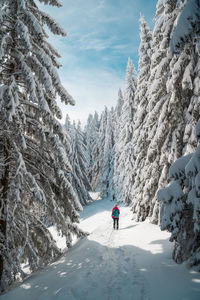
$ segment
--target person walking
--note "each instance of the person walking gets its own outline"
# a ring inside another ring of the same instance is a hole
[[[120,211],[117,204],[116,204],[114,208],[112,209],[112,213],[111,215],[113,219],[113,227],[115,230],[115,226],[117,230],[119,227],[119,217]]]

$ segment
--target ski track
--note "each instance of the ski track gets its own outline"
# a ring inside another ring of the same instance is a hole
[[[129,208],[125,207],[120,207],[121,212],[119,226],[119,230],[114,230],[112,220],[110,215],[113,204],[111,201],[101,200],[94,203],[85,208],[81,216],[81,222],[80,227],[85,230],[90,232],[89,236],[79,241],[57,261],[41,271],[34,274],[21,285],[5,294],[1,296],[1,300],[90,300],[184,300],[200,300],[200,286],[200,275],[194,272],[190,274],[188,270],[184,269],[172,262],[168,257],[171,250],[163,254],[162,245],[168,245],[167,239],[170,234],[164,233],[160,233],[157,226],[147,223],[138,224],[131,221],[132,215]],[[175,296],[170,292],[172,288],[175,290]],[[183,288],[188,282],[187,291]],[[182,279],[182,272],[184,275]]]
[[[133,253],[128,253],[119,246],[119,243],[121,234],[121,230],[116,230],[112,229],[112,222],[109,222],[109,225],[106,229],[102,235],[101,227],[95,231],[96,238],[98,239],[98,230],[101,231],[101,237],[105,243],[106,249],[102,254],[102,258],[99,265],[103,265],[104,276],[107,276],[107,286],[105,287],[106,291],[104,296],[106,300],[110,300],[114,299],[118,300],[123,299],[131,300],[135,299],[142,300],[148,300],[146,287],[144,285],[145,280],[141,275],[137,269]],[[91,274],[91,281],[95,274]],[[124,224],[122,222],[121,226]]]

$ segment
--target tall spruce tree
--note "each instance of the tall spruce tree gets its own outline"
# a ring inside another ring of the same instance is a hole
[[[170,64],[170,75],[167,82],[167,91],[170,96],[170,98],[167,104],[168,105],[167,112],[160,121],[159,127],[161,126],[161,122],[167,124],[169,128],[165,140],[161,149],[160,161],[160,165],[163,166],[158,184],[158,190],[167,184],[169,168],[173,162],[184,154],[194,150],[196,148],[196,144],[194,132],[194,121],[198,115],[191,113],[191,107],[195,101],[195,97],[193,97],[193,86],[195,65],[197,61],[198,55],[195,54],[195,47],[191,45],[186,45],[180,54],[173,55]],[[183,9],[183,3],[177,2],[175,10],[176,18]],[[174,25],[177,24],[175,20]]]
[[[132,188],[133,192],[133,209],[137,211],[137,205],[142,201],[143,193],[143,187],[144,183],[142,181],[146,157],[148,146],[148,128],[146,125],[148,118],[148,106],[149,102],[148,91],[148,83],[150,75],[151,58],[152,50],[151,52],[152,37],[152,33],[149,28],[143,16],[140,19],[140,35],[139,60],[139,70],[137,87],[135,95],[135,100],[136,112],[134,118],[134,125],[133,130],[134,132],[132,141],[134,149],[134,155],[135,159],[133,167],[134,183]]]
[[[199,97],[200,93],[199,88],[200,73],[199,54],[199,29],[200,24],[199,1],[194,0],[190,0],[185,2],[182,6],[178,15],[176,25],[173,31],[172,36],[170,43],[170,49],[175,58],[178,57],[182,58],[178,60],[181,62],[175,65],[175,72],[173,69],[173,74],[180,72],[184,75],[179,78],[180,82],[182,91],[182,97],[186,98],[190,98],[188,107],[185,109],[184,114],[185,125],[183,141],[184,143],[184,147],[183,154],[191,153],[196,150],[195,126],[199,118]],[[176,78],[178,77],[176,74],[175,80]],[[190,90],[189,93],[186,91]]]
[[[92,186],[93,190],[101,191],[102,185],[102,181],[103,163],[104,155],[105,139],[107,122],[108,114],[108,109],[106,106],[100,117],[99,132],[98,130],[97,140],[97,144],[94,150],[95,156],[96,158],[93,165],[92,174]]]
[[[113,121],[113,117],[114,111],[112,110],[108,112],[106,128],[105,137],[105,143],[104,148],[102,172],[101,185],[102,197],[106,197],[110,196],[112,199],[114,194],[113,189],[113,183],[114,163],[114,138]]]
[[[158,191],[158,199],[161,203],[161,210],[160,217],[162,230],[168,230],[171,234],[170,241],[174,243],[173,258],[177,263],[181,263],[186,260],[190,266],[196,266],[200,271],[200,218],[199,214],[200,206],[200,198],[199,194],[200,188],[199,180],[200,176],[200,161],[199,157],[200,153],[200,147],[198,146],[195,152],[184,156],[178,159],[170,168],[170,177],[172,181],[169,186]],[[200,123],[198,123],[196,132],[197,140],[200,136]]]
[[[72,172],[69,173],[69,175],[70,181],[75,192],[81,204],[84,205],[88,204],[92,199],[88,192],[89,190],[90,192],[91,188],[88,178],[87,171],[88,160],[87,162],[87,149],[84,140],[84,133],[82,132],[80,122],[79,122],[77,126],[75,123],[71,124],[70,121],[69,117],[67,114],[66,119],[65,125],[64,127],[67,133],[70,137],[71,142],[72,152],[70,156],[70,161],[72,168]]]
[[[165,148],[170,147],[170,144],[174,130],[171,125],[176,126],[177,124],[172,124],[175,118],[177,111],[172,105],[170,106],[171,91],[168,89],[167,84],[168,77],[170,73],[170,64],[172,57],[169,48],[170,37],[177,14],[176,5],[176,1],[167,0],[164,2],[159,0],[157,5],[156,20],[155,26],[153,31],[152,48],[151,65],[148,92],[148,97],[149,101],[148,108],[148,117],[146,121],[146,128],[148,129],[146,158],[144,164],[141,182],[142,190],[142,194],[138,202],[134,208],[138,220],[144,220],[147,216],[151,217],[152,222],[158,223],[159,204],[156,201],[156,193],[158,188],[165,185],[167,181],[167,175],[169,167],[169,163],[167,160],[167,154],[162,149],[164,144]],[[172,120],[171,116],[175,116]]]
[[[116,167],[115,172],[114,180],[115,188],[115,196],[118,201],[122,201],[126,203],[126,204],[130,204],[132,200],[131,188],[133,184],[134,179],[132,175],[133,161],[134,161],[132,140],[133,134],[133,126],[135,110],[134,100],[137,83],[136,76],[136,72],[132,62],[130,58],[128,60],[126,78],[126,86],[124,98],[124,102],[122,108],[122,112],[120,118],[120,128],[118,140],[116,141],[115,156],[116,154],[115,167]]]
[[[98,156],[99,151],[98,146],[99,123],[99,117],[97,112],[95,112],[93,116],[91,113],[88,117],[87,123],[84,129],[84,133],[86,142],[87,152],[88,160],[88,164],[87,171],[88,177],[90,184],[92,183],[93,169],[93,167]],[[95,190],[93,186],[92,185],[92,190]]]
[[[122,111],[123,101],[124,103],[123,96],[121,89],[119,89],[118,94],[117,104],[115,109],[114,118],[114,122],[116,123],[116,127],[119,127],[119,122]]]
[[[194,129],[194,120],[197,119],[197,113],[192,114],[192,109],[194,102],[197,103],[197,98],[193,96],[193,86],[195,65],[197,61],[197,57],[194,52],[194,48],[190,45],[186,45],[181,53],[176,53],[174,56],[170,51],[170,39],[174,31],[174,27],[177,21],[177,17],[183,9],[184,5],[182,1],[165,1],[165,3],[159,1],[157,7],[157,19],[153,34],[153,53],[151,63],[151,74],[149,82],[149,95],[148,118],[146,124],[148,131],[147,147],[146,158],[141,178],[141,188],[142,192],[139,201],[135,203],[135,208],[138,220],[144,220],[147,216],[151,217],[152,222],[158,223],[159,205],[157,201],[157,190],[165,186],[168,182],[168,174],[170,165],[184,153],[188,153],[190,149],[195,148]],[[199,105],[196,105],[196,113]],[[158,43],[158,37],[161,42]]]
[[[55,34],[65,36],[64,32],[52,17],[39,10],[34,0],[16,0],[2,0],[0,8],[0,150],[0,242],[0,279],[1,291],[16,280],[16,276],[25,276],[21,267],[22,262],[28,263],[31,271],[49,262],[60,253],[46,226],[47,219],[53,223],[66,236],[68,246],[71,240],[71,232],[80,236],[84,233],[73,223],[78,221],[77,210],[81,209],[80,204],[68,179],[66,174],[71,168],[65,149],[70,147],[62,128],[56,118],[61,118],[61,113],[56,103],[56,99],[58,95],[65,104],[74,104],[73,100],[61,83],[57,71],[59,64],[56,59],[60,54],[47,42],[47,35],[44,29],[44,24]],[[59,7],[62,6],[58,0],[40,1]]]
[[[194,134],[194,125],[200,117],[199,108],[200,87],[199,72],[199,29],[197,25],[200,24],[200,16],[197,9],[194,9],[195,5],[200,5],[195,1],[188,1],[181,11],[172,37],[171,48],[174,58],[178,57],[179,59],[176,65],[176,71],[173,75],[179,74],[175,77],[175,83],[178,76],[182,89],[182,97],[190,99],[188,108],[184,112],[184,119],[186,122],[183,138],[184,145],[183,154],[187,154],[175,161],[170,168],[169,176],[172,181],[169,186],[158,191],[158,199],[161,203],[161,229],[171,231],[170,241],[174,242],[173,258],[177,263],[181,263],[187,260],[190,266],[196,266],[199,271],[200,261],[200,220],[199,211],[200,207],[199,184],[200,173],[199,146],[194,150],[195,145],[194,136],[199,142],[200,134],[200,121],[198,121],[196,128],[196,134]],[[183,67],[183,58],[185,63],[186,67]],[[193,22],[195,18],[195,27]],[[192,98],[189,97],[192,92]],[[190,93],[186,92],[190,89]],[[186,153],[195,151],[189,154]]]
[[[119,89],[118,94],[117,104],[115,109],[114,116],[114,120],[113,125],[114,123],[114,160],[113,187],[114,193],[113,198],[115,199],[116,196],[114,195],[118,194],[119,184],[118,179],[119,181],[119,170],[118,168],[120,161],[119,162],[120,157],[120,152],[117,147],[117,142],[119,138],[119,135],[121,123],[121,119],[122,109],[124,101],[123,96],[121,89]]]

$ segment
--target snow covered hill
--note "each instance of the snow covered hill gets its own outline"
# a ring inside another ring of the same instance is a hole
[[[112,229],[111,210],[114,204],[108,199],[98,200],[85,208],[81,215],[81,228],[89,232],[89,236],[79,241],[66,253],[59,260],[48,267],[30,277],[20,286],[1,296],[1,300],[49,300],[53,299],[60,300],[115,300],[196,300],[200,299],[200,274],[192,270],[188,270],[185,265],[177,265],[171,260],[172,244],[168,242],[169,234],[165,232],[161,232],[158,226],[150,224],[148,221],[141,223],[135,223],[132,219],[132,214],[129,207],[120,207],[121,212],[120,219],[120,227],[118,231]]]

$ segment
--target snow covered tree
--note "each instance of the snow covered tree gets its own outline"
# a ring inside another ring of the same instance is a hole
[[[90,184],[91,182],[92,184],[92,174],[93,166],[95,162],[98,155],[98,143],[99,123],[99,117],[97,112],[95,112],[94,117],[91,113],[88,117],[87,123],[84,129],[84,131],[86,142],[87,151],[88,161],[88,167],[87,172]]]
[[[73,100],[62,85],[56,69],[60,66],[57,60],[59,53],[48,43],[44,25],[46,25],[52,33],[64,36],[65,32],[51,16],[39,10],[34,0],[15,1],[11,0],[2,0],[0,8],[0,151],[0,268],[1,291],[11,284],[19,277],[23,278],[24,273],[21,267],[21,262],[26,262],[29,266],[31,271],[50,262],[60,252],[46,226],[47,219],[57,226],[58,230],[66,237],[68,246],[70,245],[72,233],[80,236],[84,234],[73,222],[78,222],[78,211],[82,208],[66,175],[71,169],[68,157],[65,150],[70,148],[69,142],[60,124],[55,117],[61,118],[61,112],[56,103],[56,97],[59,96],[61,100],[67,104],[74,104]],[[57,0],[40,0],[45,3],[60,7],[61,3]]]
[[[135,128],[142,123],[144,118],[146,115],[146,108],[148,103],[147,96],[148,82],[150,74],[151,57],[152,51],[151,52],[152,37],[152,33],[145,20],[143,16],[141,16],[140,21],[140,36],[139,57],[139,71],[137,83],[137,89],[135,95],[135,104],[137,108],[137,113],[134,118],[135,123],[134,128]]]
[[[124,103],[123,96],[121,89],[119,89],[118,94],[117,104],[115,109],[114,118],[114,122],[116,123],[116,127],[119,127],[119,122],[122,111],[123,101]]]
[[[137,210],[135,207],[141,203],[143,195],[143,190],[144,182],[142,182],[142,178],[145,172],[144,170],[146,157],[148,146],[148,128],[146,125],[148,118],[148,105],[149,101],[148,94],[148,83],[150,75],[151,57],[152,52],[151,49],[152,38],[152,34],[143,16],[140,19],[140,38],[141,40],[139,50],[139,70],[137,88],[135,94],[135,102],[136,112],[134,118],[134,125],[133,130],[134,132],[132,141],[134,148],[134,155],[135,159],[133,167],[134,183],[132,188],[133,194],[133,208]]]
[[[85,136],[83,131],[81,128],[81,122],[79,121],[76,127],[77,137],[77,146],[76,144],[77,150],[77,155],[79,158],[80,169],[81,169],[83,175],[82,177],[83,183],[87,191],[91,191],[91,187],[87,173],[88,169],[87,170],[88,164],[87,148],[86,145]],[[91,197],[88,198],[91,200]]]
[[[115,161],[115,173],[114,178],[115,192],[115,196],[118,201],[123,201],[128,205],[132,200],[131,188],[134,180],[132,171],[134,158],[133,153],[133,146],[132,142],[133,132],[133,126],[135,110],[134,100],[137,83],[136,76],[136,72],[134,67],[130,58],[129,57],[127,67],[126,82],[126,86],[124,98],[124,102],[122,108],[122,112],[120,118],[120,129],[118,139],[116,142],[115,151],[116,158]]]
[[[184,71],[190,61],[190,53],[186,50],[183,55],[172,57],[170,51],[168,50],[167,54],[170,61],[168,72],[165,76],[165,80],[167,79],[163,104],[161,106],[161,113],[158,119],[156,131],[149,148],[148,157],[151,162],[152,168],[158,175],[158,185],[153,184],[154,188],[153,192],[155,193],[151,201],[155,204],[152,216],[153,221],[157,223],[159,211],[159,206],[156,200],[156,189],[159,189],[165,186],[168,182],[168,174],[170,165],[178,158],[182,155],[184,147],[183,135],[186,121],[184,113],[188,106],[191,96],[191,92],[190,87],[183,89],[182,82],[184,75]],[[172,31],[179,12],[182,8],[182,3],[178,1],[174,4],[173,4],[171,8],[172,9],[170,18],[171,22],[170,29],[168,23],[167,24],[169,30],[168,41],[170,41]],[[169,48],[169,44],[167,41],[167,45]],[[151,184],[150,188],[152,188]]]
[[[200,271],[200,217],[199,213],[200,209],[199,179],[200,177],[199,144],[197,148],[194,152],[180,158],[170,167],[170,176],[172,183],[167,187],[158,191],[158,199],[161,203],[160,221],[162,230],[167,230],[171,232],[171,241],[175,241],[173,255],[174,260],[179,263],[187,260],[190,266],[197,266]],[[186,124],[183,139],[185,146],[182,153],[188,153],[194,150],[195,146],[194,137],[194,125],[200,117],[199,108],[200,89],[199,56],[199,42],[198,38],[199,32],[195,31],[195,26],[193,27],[194,31],[191,32],[191,24],[195,18],[197,20],[196,25],[199,24],[200,16],[196,10],[190,9],[190,4],[195,1],[188,1],[188,4],[183,9],[178,20],[177,28],[187,16],[187,21],[184,25],[183,36],[187,37],[190,32],[192,35],[193,39],[189,39],[185,38],[181,40],[177,37],[180,32],[180,27],[175,31],[175,38],[173,37],[173,46],[179,58],[176,64],[176,72],[173,72],[173,75],[178,82],[177,77],[182,85],[182,95],[186,97],[192,94],[192,97],[187,97],[190,100],[188,108],[183,113]],[[200,137],[200,120],[196,127],[196,137],[198,141]],[[181,69],[181,63],[184,58],[187,63],[186,67]],[[190,94],[183,93],[187,89],[191,90]],[[180,76],[181,70],[183,75],[182,80]],[[179,42],[174,43],[176,37]]]
[[[200,217],[199,213],[200,209],[200,157],[200,144],[194,153],[181,157],[171,166],[170,171],[171,184],[167,187],[158,191],[158,199],[161,203],[161,211],[160,215],[161,225],[161,229],[170,231],[171,233],[170,241],[175,241],[173,255],[174,260],[178,263],[181,263],[187,260],[190,266],[198,266],[198,270],[200,270]],[[199,140],[200,134],[200,122],[199,122],[196,129],[196,135]]]
[[[174,29],[170,43],[170,48],[172,53],[175,53],[180,51],[183,45],[184,47],[186,43],[191,43],[191,41],[196,44],[196,34],[199,32],[200,28],[200,5],[199,0],[187,0],[184,7],[180,12],[179,16],[178,17],[177,24]]]
[[[174,55],[175,62],[173,67],[172,74],[175,80],[172,80],[178,82],[181,87],[182,91],[182,98],[190,99],[187,109],[185,109],[184,116],[185,127],[183,140],[184,144],[184,148],[183,153],[189,153],[193,152],[196,148],[195,130],[195,126],[199,118],[199,100],[200,92],[199,88],[200,72],[200,68],[199,55],[200,51],[199,44],[200,46],[199,37],[200,20],[199,5],[199,1],[192,1],[186,1],[185,6],[183,4],[180,10],[170,43],[170,47],[171,51]],[[179,57],[178,61],[176,63],[176,57]],[[170,87],[173,85],[170,83]],[[187,92],[189,89],[189,93]]]
[[[113,188],[113,184],[114,166],[114,138],[113,119],[114,111],[112,110],[108,113],[107,120],[105,138],[105,143],[104,147],[103,160],[102,165],[103,163],[102,170],[101,187],[102,197],[106,197],[111,196],[112,199],[114,194]]]
[[[105,108],[101,115],[100,120],[99,130],[97,138],[97,144],[94,150],[95,160],[93,166],[92,173],[91,178],[92,176],[92,182],[91,182],[93,190],[101,191],[101,182],[103,166],[104,153],[105,141],[106,130],[108,114],[108,109],[106,106]]]
[[[97,191],[101,192],[103,198],[109,195],[113,196],[113,180],[114,158],[114,130],[113,126],[114,122],[114,111],[113,107],[110,112],[106,106],[102,113],[99,122],[97,113],[95,113],[94,117],[89,116],[87,127],[86,125],[85,132],[87,137],[86,140],[89,141],[90,146],[89,151],[91,151],[91,172],[90,170],[91,182],[93,191]]]
[[[181,156],[184,146],[183,137],[186,120],[184,113],[188,106],[191,96],[191,90],[187,87],[184,91],[181,85],[184,74],[184,70],[190,61],[190,54],[186,50],[184,54],[180,56],[173,56],[169,50],[169,45],[171,36],[177,16],[183,6],[182,1],[158,1],[156,16],[157,20],[154,28],[152,46],[151,71],[149,81],[148,96],[149,94],[148,117],[145,125],[148,129],[147,148],[146,159],[144,165],[142,179],[142,193],[139,202],[135,205],[134,209],[137,214],[137,220],[144,220],[147,216],[151,217],[152,222],[158,223],[159,205],[157,201],[157,190],[165,186],[168,182],[168,173],[171,163]]]
[[[92,146],[91,146],[93,142],[93,130],[91,133],[91,129],[93,120],[93,115],[91,114],[89,114],[87,121],[87,123],[84,129],[85,139],[87,151],[87,161],[88,163],[87,168],[87,172],[90,183],[91,181],[91,176],[90,178],[91,169],[93,164],[92,157]]]
[[[84,142],[84,135],[81,129],[80,123],[76,126],[75,122],[71,125],[69,118],[69,116],[66,116],[66,120],[65,125],[64,127],[67,133],[70,137],[72,149],[72,152],[70,156],[70,161],[72,168],[72,172],[69,173],[69,175],[70,181],[77,196],[79,200],[82,205],[86,205],[88,202],[92,200],[88,192],[91,188],[87,175],[87,164],[88,166],[87,157],[86,146]]]
[[[117,104],[115,109],[114,116],[113,124],[114,132],[114,164],[113,183],[113,187],[114,193],[113,198],[115,198],[115,194],[117,193],[118,189],[118,181],[119,177],[118,168],[120,156],[120,151],[118,151],[117,146],[117,142],[119,138],[119,134],[121,125],[121,119],[122,109],[124,101],[123,96],[121,89],[119,89],[118,94]]]

